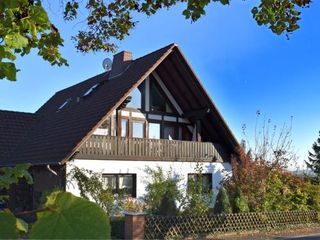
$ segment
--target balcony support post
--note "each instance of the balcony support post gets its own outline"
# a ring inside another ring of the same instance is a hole
[[[120,138],[121,134],[121,127],[120,129],[121,123],[121,115],[119,111],[121,110],[117,109],[116,112],[116,136],[119,136]]]
[[[198,118],[196,121],[196,138],[198,142],[201,142],[201,122]]]

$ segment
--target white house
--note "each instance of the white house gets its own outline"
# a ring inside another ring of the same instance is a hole
[[[225,171],[230,171],[230,158],[239,145],[215,105],[176,44],[172,44],[134,60],[131,53],[124,51],[115,55],[109,69],[103,73],[58,92],[35,113],[22,113],[6,111],[0,111],[0,159],[2,165],[13,165],[30,162],[35,183],[31,190],[26,187],[13,191],[12,195],[17,196],[16,192],[22,189],[29,194],[27,199],[36,205],[42,193],[56,187],[64,188],[68,191],[79,194],[76,184],[66,184],[66,174],[73,165],[103,173],[106,185],[115,192],[123,192],[134,197],[138,197],[144,194],[145,166],[154,167],[159,166],[166,170],[170,168],[182,176],[186,185],[189,178],[194,177],[196,162],[202,162],[204,171],[203,179],[216,191]],[[15,206],[20,202],[16,197],[11,206]]]

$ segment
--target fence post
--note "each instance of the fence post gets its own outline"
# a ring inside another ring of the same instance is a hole
[[[145,214],[143,213],[125,213],[125,239],[135,240],[139,240],[144,239],[145,221]]]

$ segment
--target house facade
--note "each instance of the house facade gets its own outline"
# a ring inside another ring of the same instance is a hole
[[[28,187],[12,190],[12,194],[16,200],[13,205],[19,202],[18,191],[30,193],[28,197],[33,205],[37,204],[41,195],[53,188],[62,188],[75,194],[80,194],[76,184],[67,181],[66,175],[75,166],[103,173],[104,184],[115,193],[123,192],[133,197],[143,197],[146,177],[145,168],[161,167],[165,170],[171,170],[181,176],[186,186],[189,178],[195,178],[195,165],[200,162],[203,167],[203,179],[216,192],[222,177],[230,171],[230,159],[239,145],[213,102],[176,44],[172,44],[134,60],[130,52],[123,51],[114,56],[111,69],[92,78],[58,92],[35,113],[22,113],[6,111],[0,111],[0,128],[6,134],[1,134],[0,141],[3,145],[0,155],[1,165],[13,166],[17,164],[30,163],[35,183],[30,191]]]

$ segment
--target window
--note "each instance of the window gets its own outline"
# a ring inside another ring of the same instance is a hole
[[[112,190],[113,192],[116,191],[117,187],[116,180],[116,175],[103,175],[104,186],[108,189]]]
[[[144,122],[132,122],[132,137],[135,138],[143,138],[144,136]]]
[[[83,97],[85,97],[89,95],[96,89],[97,89],[97,88],[99,85],[99,83],[98,83],[94,85],[87,90],[83,95]]]
[[[188,128],[187,126],[183,126],[181,127],[182,129],[182,137],[181,135],[182,140],[186,141],[190,141],[192,140],[192,136],[191,132]]]
[[[191,182],[196,183],[201,180],[202,180],[202,189],[204,193],[209,192],[211,189],[212,191],[212,174],[210,173],[196,174],[198,173],[190,173],[192,174],[188,174],[188,188],[192,187],[191,186]]]
[[[121,122],[121,137],[127,137],[128,135],[128,119],[122,119]]]
[[[160,139],[160,123],[149,123],[149,138],[152,139]]]
[[[60,106],[57,110],[57,112],[63,109],[71,100],[71,98],[68,98],[64,103],[60,105]]]
[[[159,87],[157,84],[155,79],[153,78],[151,78],[150,85],[150,100],[151,110],[154,111],[158,111],[172,113],[172,110],[165,97],[162,90],[161,91]]]
[[[103,174],[103,178],[104,186],[108,189],[112,190],[113,193],[122,194],[128,195],[132,197],[136,197],[136,174]]]
[[[103,135],[110,136],[111,130],[111,120],[109,116],[98,128],[98,129],[95,130],[94,134],[101,135]]]
[[[166,124],[165,126],[164,124],[163,137],[164,139],[175,140],[177,140],[178,130],[177,126],[171,125]]]
[[[142,108],[142,96],[141,92],[139,88],[137,88],[132,92],[131,96],[131,100],[126,106],[127,108],[131,108],[140,109]]]

